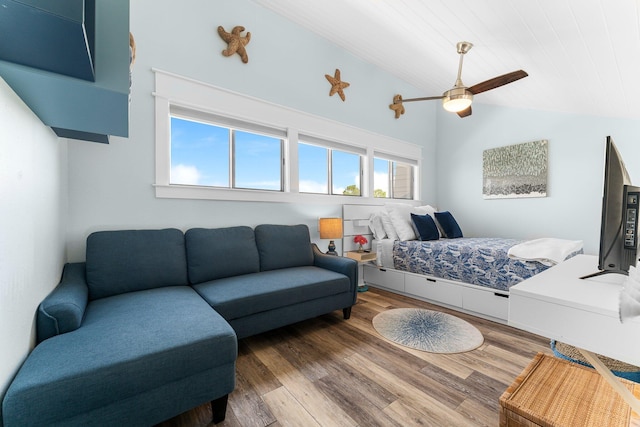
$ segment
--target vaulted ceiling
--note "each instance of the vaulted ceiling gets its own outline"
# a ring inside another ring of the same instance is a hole
[[[467,87],[496,76],[520,69],[525,70],[530,76],[511,84],[477,95],[474,102],[532,109],[640,119],[640,0],[268,0],[252,0],[257,3],[318,34],[366,61],[372,63],[418,88],[416,93],[401,94],[405,98],[439,95],[454,85],[458,67],[457,41],[470,41],[474,46],[464,58],[462,80]],[[392,95],[396,89],[389,87]]]

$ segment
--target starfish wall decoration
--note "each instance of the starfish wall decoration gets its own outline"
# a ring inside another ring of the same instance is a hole
[[[395,118],[398,119],[401,115],[405,113],[405,109],[402,103],[403,102],[402,97],[400,94],[396,94],[393,99],[393,103],[389,105],[389,108],[393,110],[395,114]]]
[[[333,96],[336,92],[344,102],[345,100],[344,89],[350,86],[350,84],[346,82],[341,81],[340,70],[336,69],[333,77],[327,74],[325,74],[326,79],[330,82],[332,87],[328,96]]]
[[[223,50],[222,54],[227,57],[237,53],[241,58],[243,63],[248,63],[248,56],[245,47],[250,41],[251,37],[251,33],[247,32],[245,37],[240,35],[241,32],[245,31],[245,27],[241,26],[235,26],[231,32],[232,33],[226,32],[222,26],[218,26],[217,30],[220,36],[228,45],[227,49]]]

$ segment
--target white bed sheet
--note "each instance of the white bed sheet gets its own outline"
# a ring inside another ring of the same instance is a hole
[[[377,267],[390,268],[394,268],[393,252],[394,240],[388,239],[383,239],[379,240],[372,240],[372,248],[377,254],[376,261]]]

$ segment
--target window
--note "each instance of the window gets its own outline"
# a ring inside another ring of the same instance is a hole
[[[328,194],[328,167],[329,151],[327,148],[301,143],[298,146],[299,185],[299,191],[305,193],[309,193]]]
[[[349,197],[355,203],[370,203],[374,195],[386,197],[414,197],[419,192],[416,185],[422,151],[419,146],[369,131],[230,91],[175,74],[154,69],[155,77],[155,181],[154,186],[156,197],[233,201],[341,204]],[[374,171],[374,162],[382,160],[384,171],[382,184],[378,185],[378,170]]]
[[[339,194],[353,196],[361,196],[361,160],[359,155],[351,153],[344,152],[337,150],[332,150],[332,189],[332,194]]]
[[[230,187],[229,172],[230,144],[229,129],[218,127],[203,123],[171,117],[171,161],[170,184],[197,185],[220,187]]]
[[[413,199],[413,167],[409,165],[396,162],[392,162],[392,197],[398,199]]]
[[[283,140],[241,131],[232,131],[234,151],[233,158],[235,162],[234,188],[273,190],[282,191],[282,166],[283,162],[282,155]]]
[[[414,166],[408,163],[375,157],[374,160],[374,192],[373,197],[382,198],[405,199],[414,199]]]
[[[299,142],[298,147],[299,182],[299,191],[306,193],[328,194],[328,189],[331,188],[331,195],[361,196],[361,178],[362,172],[361,155],[322,146]]]
[[[283,139],[251,132],[180,117],[171,116],[171,155],[170,184],[193,185],[245,189],[283,191]]]

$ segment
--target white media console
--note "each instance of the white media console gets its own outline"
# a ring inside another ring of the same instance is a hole
[[[578,348],[586,358],[636,412],[640,412],[640,403],[613,375],[599,360],[594,353],[599,354],[640,367],[640,318],[629,319],[623,324],[619,319],[619,294],[626,276],[619,274],[608,274],[587,279],[579,278],[597,271],[598,257],[590,255],[578,255],[510,288],[508,325],[569,344]]]
[[[578,255],[510,288],[509,309],[509,325],[634,365],[640,366],[640,319],[632,319],[622,324],[619,319],[619,293],[626,276],[619,274],[609,274],[587,279],[580,279],[580,277],[597,271],[597,257],[590,255]]]

